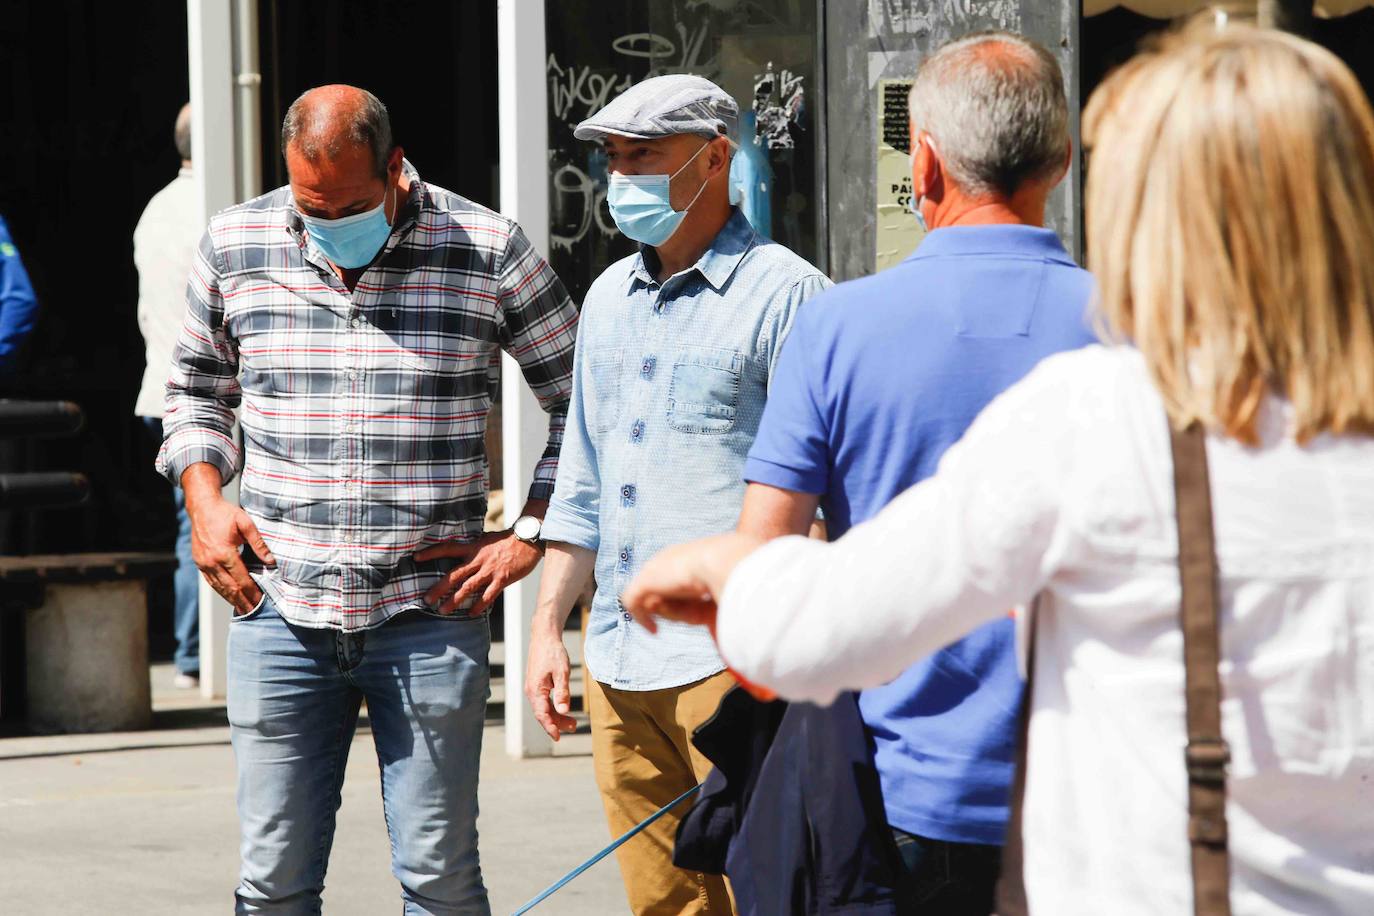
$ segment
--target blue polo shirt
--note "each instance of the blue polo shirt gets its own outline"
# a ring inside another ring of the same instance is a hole
[[[748,481],[820,496],[831,539],[875,515],[898,494],[934,472],[940,459],[990,400],[1022,377],[1043,357],[1093,342],[1087,312],[1093,287],[1090,276],[1074,263],[1052,230],[1023,226],[946,227],[932,231],[913,254],[897,266],[870,277],[842,284],[803,305],[777,365],[762,423],[744,471]],[[988,625],[912,667],[888,686],[863,692],[858,703],[873,743],[889,824],[915,834],[951,842],[1002,844],[1012,775],[1021,684],[1015,663],[1013,625],[1009,619]],[[834,611],[862,615],[862,606]]]

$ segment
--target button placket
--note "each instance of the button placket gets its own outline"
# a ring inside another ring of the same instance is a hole
[[[347,345],[344,349],[344,375],[346,379],[342,429],[346,459],[342,468],[345,478],[342,523],[343,553],[346,565],[351,566],[360,563],[358,530],[361,520],[362,482],[358,477],[362,467],[362,415],[363,396],[360,366],[365,358],[363,345],[368,332],[368,323],[355,303],[348,322]]]

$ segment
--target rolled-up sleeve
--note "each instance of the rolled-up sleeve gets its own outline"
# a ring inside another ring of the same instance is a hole
[[[513,226],[498,269],[499,300],[498,305],[499,332],[502,346],[520,365],[522,374],[543,410],[549,415],[549,433],[546,447],[535,468],[528,498],[544,500],[551,499],[558,470],[572,382],[578,311],[552,267],[535,251],[519,226]]]
[[[156,460],[156,469],[177,486],[185,470],[195,463],[209,463],[219,470],[223,484],[234,478],[241,461],[241,452],[233,436],[234,412],[241,402],[237,345],[227,331],[222,286],[225,271],[209,230],[202,238],[187,286],[187,306],[184,323],[175,348],[165,401],[164,440]]]
[[[552,501],[542,529],[543,539],[596,551],[599,545],[599,521],[600,477],[595,448],[587,429],[585,407],[587,368],[583,341],[577,346],[572,389],[557,480]]]

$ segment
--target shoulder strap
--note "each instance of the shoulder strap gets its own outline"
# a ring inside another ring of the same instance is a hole
[[[1028,605],[1026,625],[1028,629],[1027,669],[1018,724],[1018,738],[1016,764],[1011,791],[1010,811],[999,879],[996,891],[996,916],[1030,916],[1024,887],[1023,822],[1022,814],[1026,780],[1029,724],[1031,713],[1035,668],[1037,613],[1038,601]]]
[[[1195,916],[1230,916],[1225,782],[1229,751],[1221,735],[1220,697],[1219,602],[1210,488],[1203,427],[1195,423],[1183,432],[1171,431],[1179,547],[1179,568],[1182,593],[1180,616],[1184,637],[1186,722],[1188,741],[1185,756],[1189,786],[1189,825]],[[1031,713],[1038,613],[1030,609],[1027,676],[1019,725],[1019,740],[1009,822],[997,895],[997,916],[1030,916],[1024,885],[1023,830],[1022,816],[1027,766],[1028,728]]]
[[[1182,592],[1180,614],[1184,645],[1187,746],[1185,752],[1189,791],[1189,828],[1195,916],[1230,916],[1226,804],[1226,768],[1230,753],[1221,733],[1221,704],[1218,578],[1214,541],[1211,497],[1203,427],[1196,422],[1181,432],[1171,428],[1179,549],[1179,569]]]
[[[1022,814],[1026,780],[1029,724],[1031,713],[1035,661],[1037,614],[1033,603],[1027,609],[1028,645],[1027,670],[1018,725],[1019,734],[1008,824],[996,894],[996,916],[1030,916],[1024,885],[1023,822]]]

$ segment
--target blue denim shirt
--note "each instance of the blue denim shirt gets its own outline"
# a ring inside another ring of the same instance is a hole
[[[596,588],[585,645],[586,668],[600,682],[624,690],[651,690],[682,686],[719,672],[724,667],[706,628],[664,622],[655,637],[630,620],[617,598],[645,561],[664,547],[735,528],[745,486],[741,472],[759,426],[772,370],[800,303],[831,284],[819,271],[784,247],[756,234],[737,209],[698,263],[660,283],[655,278],[656,254],[648,248],[611,266],[593,283],[584,301],[576,347],[573,389],[553,499],[543,527],[543,538],[596,551]]]

